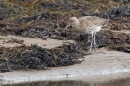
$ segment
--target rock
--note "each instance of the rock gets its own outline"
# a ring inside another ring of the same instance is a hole
[[[108,12],[110,16],[111,15],[118,15],[129,16],[130,18],[130,4],[129,4],[125,6],[120,6],[112,9]]]
[[[130,43],[130,34],[128,34],[127,41],[127,43]]]
[[[9,43],[16,43],[23,44],[24,42],[24,40],[21,40],[13,38],[7,41],[4,42]]]
[[[78,58],[81,58],[78,56],[82,55],[82,53],[78,51],[75,50],[77,50],[76,45],[72,44],[69,45],[64,45],[58,48],[51,49],[47,49],[40,47],[42,46],[33,45],[29,46],[21,45],[23,46],[18,46],[10,48],[6,48],[2,47],[0,49],[3,50],[4,50],[2,54],[0,54],[0,57],[4,58],[5,56],[8,60],[8,65],[5,65],[6,60],[0,61],[0,63],[3,65],[0,65],[1,68],[0,71],[2,71],[4,67],[7,71],[8,69],[13,70],[21,70],[36,69],[40,70],[42,69],[46,69],[48,67],[61,66],[65,66],[74,64],[79,62]]]
[[[130,47],[124,47],[124,52],[130,53]]]

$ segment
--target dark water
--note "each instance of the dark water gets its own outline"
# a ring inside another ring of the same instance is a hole
[[[96,83],[92,83],[88,82],[87,84],[87,82],[77,81],[52,81],[38,82],[28,83],[14,84],[2,85],[5,86],[130,86],[130,79],[124,79],[122,80],[117,80],[106,82]]]

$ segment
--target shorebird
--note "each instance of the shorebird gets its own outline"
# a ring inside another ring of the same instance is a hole
[[[90,48],[88,52],[88,54],[92,54],[92,47],[94,44],[94,48],[96,52],[97,45],[95,40],[95,36],[97,32],[99,32],[102,28],[103,27],[108,25],[109,23],[109,19],[106,19],[94,16],[85,16],[77,19],[77,17],[70,17],[68,24],[69,23],[65,28],[64,31],[70,26],[72,26],[72,28],[74,28],[76,32],[80,33],[85,34],[85,33],[93,35],[92,36],[92,38]]]

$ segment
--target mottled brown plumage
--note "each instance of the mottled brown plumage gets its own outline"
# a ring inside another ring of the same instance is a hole
[[[92,34],[92,39],[90,49],[90,53],[92,48],[93,42],[94,42],[95,51],[97,46],[96,44],[95,39],[95,34],[100,31],[102,27],[107,26],[109,23],[109,19],[104,19],[99,17],[93,16],[85,16],[83,17],[82,17],[78,19],[75,17],[71,17],[69,20],[69,25],[68,25],[64,28],[67,29],[67,27],[72,26],[75,30],[76,32],[86,34],[84,33],[91,34]]]

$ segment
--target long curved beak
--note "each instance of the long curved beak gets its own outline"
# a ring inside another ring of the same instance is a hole
[[[64,34],[66,31],[66,30],[70,25],[70,24],[66,26],[63,30]]]

